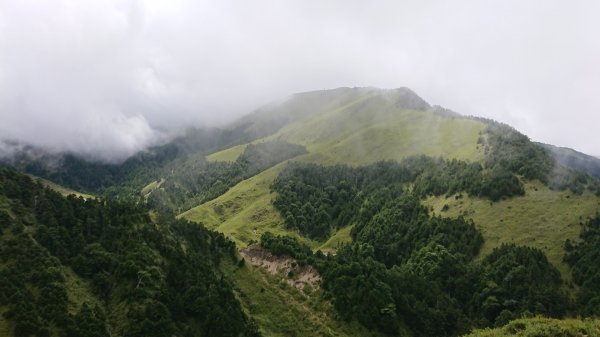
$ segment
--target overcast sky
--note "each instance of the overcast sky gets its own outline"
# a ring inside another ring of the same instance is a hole
[[[159,130],[171,130],[190,125],[222,123],[295,92],[348,86],[409,87],[430,103],[440,105],[461,113],[489,117],[510,124],[534,140],[570,147],[592,154],[600,154],[600,1],[522,1],[348,1],[260,1],[214,1],[0,0],[0,138],[13,138],[56,149],[66,149],[108,157],[122,157],[155,141]]]

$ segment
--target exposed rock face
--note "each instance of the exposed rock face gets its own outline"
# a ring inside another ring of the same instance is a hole
[[[310,289],[314,291],[320,288],[321,277],[315,268],[309,265],[303,266],[298,265],[295,259],[288,256],[276,256],[265,250],[257,246],[252,246],[241,250],[240,253],[245,260],[255,266],[263,267],[268,272],[275,275],[282,275],[287,283],[301,290]]]

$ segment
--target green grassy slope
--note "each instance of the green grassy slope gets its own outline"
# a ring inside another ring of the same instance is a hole
[[[492,329],[477,330],[464,337],[506,337],[510,336],[529,337],[579,337],[584,336],[595,337],[600,336],[600,321],[587,319],[583,320],[569,319],[561,320],[538,317],[532,318],[518,319],[511,322],[502,328]]]
[[[354,225],[350,225],[340,229],[335,233],[324,243],[316,248],[325,252],[334,251],[338,248],[339,245],[346,243],[353,241],[352,240],[350,233]]]
[[[235,282],[237,294],[247,313],[251,315],[259,325],[264,337],[313,336],[331,336],[346,337],[357,336],[374,337],[379,335],[369,331],[355,322],[345,322],[336,319],[333,308],[317,294],[308,295],[282,281],[282,276],[270,274],[259,267],[255,267],[247,263],[241,269],[228,263],[224,267],[225,271]]]
[[[482,159],[484,153],[477,148],[477,140],[480,131],[484,129],[484,124],[478,121],[463,119],[453,119],[440,116],[431,111],[418,111],[392,107],[389,101],[367,97],[339,108],[331,110],[316,117],[297,121],[283,128],[268,138],[281,139],[306,146],[309,152],[320,159],[312,160],[326,164],[343,163],[357,165],[369,164],[381,160],[400,160],[410,155],[421,154],[474,161]]]
[[[93,198],[94,198],[94,196],[89,194],[79,192],[65,187],[55,183],[42,178],[30,175],[34,180],[38,181],[43,185],[53,190],[54,190],[64,196],[73,195],[77,196],[78,197],[83,197],[84,199]]]
[[[234,162],[245,149],[248,144],[241,144],[243,145],[238,145],[206,156],[207,161],[217,161]]]
[[[192,221],[202,222],[208,228],[220,231],[235,241],[239,247],[244,247],[253,240],[258,241],[263,233],[267,231],[279,234],[293,235],[308,243],[308,240],[301,238],[298,233],[285,230],[283,220],[271,203],[276,194],[270,193],[270,185],[284,167],[285,163],[281,163],[253,177],[241,182],[219,197],[183,213],[179,216]]]
[[[433,208],[434,213],[447,217],[455,217],[462,215],[473,220],[477,226],[481,230],[485,240],[481,253],[484,256],[503,243],[513,243],[538,248],[545,252],[549,259],[561,272],[564,278],[570,279],[567,265],[561,262],[565,253],[563,246],[566,239],[577,241],[581,228],[580,223],[600,210],[600,200],[588,191],[582,195],[575,195],[568,191],[559,192],[550,190],[539,182],[532,182],[525,185],[527,195],[493,203],[488,200],[468,197],[457,199],[453,196],[448,198],[440,197],[431,197],[424,202]],[[447,211],[441,211],[445,205],[449,205]]]

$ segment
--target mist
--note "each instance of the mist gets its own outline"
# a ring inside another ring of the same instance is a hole
[[[512,125],[536,141],[571,147],[590,154],[600,154],[596,125],[600,125],[600,19],[600,2],[594,1],[374,1],[370,2],[346,1],[309,2],[305,1],[68,1],[0,0],[0,139],[11,139],[58,151],[71,151],[107,160],[119,160],[159,141],[185,126],[221,126],[263,105],[298,92],[348,86],[409,87],[431,104],[437,104],[464,114],[488,117]]]

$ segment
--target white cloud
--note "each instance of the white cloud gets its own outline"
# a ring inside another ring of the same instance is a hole
[[[600,154],[595,127],[600,121],[600,33],[600,2],[594,1],[431,1],[328,1],[324,2],[259,0],[255,1],[68,1],[0,0],[0,138],[19,138],[35,144],[109,157],[121,157],[152,142],[155,128],[174,129],[191,123],[218,124],[293,92],[347,86],[410,87],[427,100],[466,114],[482,115],[510,123],[534,139]]]

